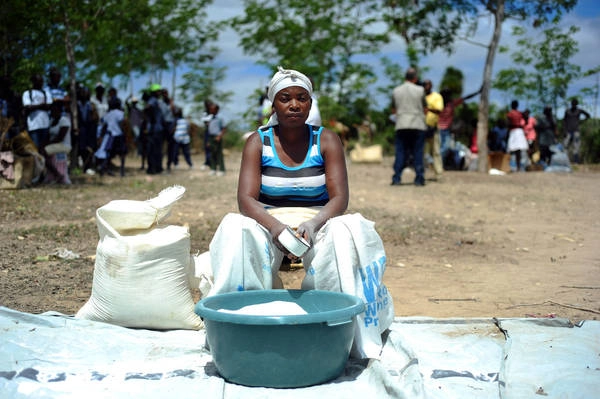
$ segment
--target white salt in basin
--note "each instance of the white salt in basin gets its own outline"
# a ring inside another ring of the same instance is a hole
[[[272,301],[270,302],[262,303],[258,304],[248,305],[236,310],[220,309],[218,311],[227,313],[248,315],[265,316],[277,316],[300,315],[308,314],[303,308],[296,303],[285,301]]]

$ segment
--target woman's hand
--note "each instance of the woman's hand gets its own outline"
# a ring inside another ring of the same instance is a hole
[[[278,238],[282,231],[286,229],[288,227],[282,223],[280,223],[271,228],[270,231],[269,231],[272,237],[273,242],[276,247],[284,253],[284,254],[289,255],[289,252],[287,248],[280,242]]]
[[[304,222],[299,225],[296,231],[299,235],[303,237],[308,243],[312,245],[314,243],[318,229],[318,223],[313,219]]]

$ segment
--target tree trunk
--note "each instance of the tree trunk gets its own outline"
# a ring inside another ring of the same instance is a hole
[[[78,123],[77,91],[76,74],[76,63],[74,49],[74,45],[71,40],[70,29],[70,20],[65,10],[64,14],[65,36],[64,38],[69,77],[70,95],[70,108],[72,128],[71,130],[72,148],[70,155],[71,168],[78,167],[79,128]]]
[[[496,9],[489,9],[494,17],[494,30],[492,38],[488,47],[488,51],[485,64],[482,88],[478,110],[477,136],[478,156],[478,171],[487,173],[488,169],[488,149],[487,145],[488,131],[489,105],[489,99],[492,80],[492,70],[495,57],[500,40],[502,25],[504,20],[505,0],[498,0]]]
[[[178,64],[179,63],[175,62],[173,64],[172,78],[171,87],[171,91],[170,96],[173,102],[175,102],[176,94],[176,88],[177,68]]]

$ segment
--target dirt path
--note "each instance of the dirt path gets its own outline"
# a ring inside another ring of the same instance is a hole
[[[411,185],[410,169],[406,171],[402,186],[389,187],[392,159],[386,158],[383,164],[349,164],[351,194],[350,209],[376,222],[376,228],[384,241],[388,259],[385,281],[394,299],[396,316],[466,317],[565,317],[572,320],[597,319],[600,315],[600,172],[586,168],[571,174],[551,174],[540,172],[495,176],[466,172],[446,172],[442,182],[429,182],[424,188]],[[35,313],[52,310],[73,314],[84,304],[91,292],[94,255],[98,238],[94,217],[97,208],[114,199],[149,199],[168,185],[182,184],[188,191],[177,204],[168,222],[189,225],[193,251],[205,251],[220,220],[227,212],[236,211],[235,195],[240,154],[232,153],[227,156],[228,174],[222,178],[212,177],[198,168],[175,170],[172,174],[148,177],[137,168],[138,160],[128,159],[127,177],[81,177],[73,187],[63,188],[51,186],[15,191],[3,191],[0,206],[1,256],[0,263],[0,305]],[[303,270],[294,268],[281,274],[287,287],[297,287],[303,276]],[[64,247],[80,255],[79,259],[68,261],[48,257],[57,247]],[[202,157],[193,156],[198,166]]]

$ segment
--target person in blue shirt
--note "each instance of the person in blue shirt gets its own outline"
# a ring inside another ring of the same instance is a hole
[[[500,118],[496,123],[492,129],[489,136],[488,141],[488,145],[489,151],[494,152],[506,152],[506,148],[508,136],[508,129],[505,118]]]

